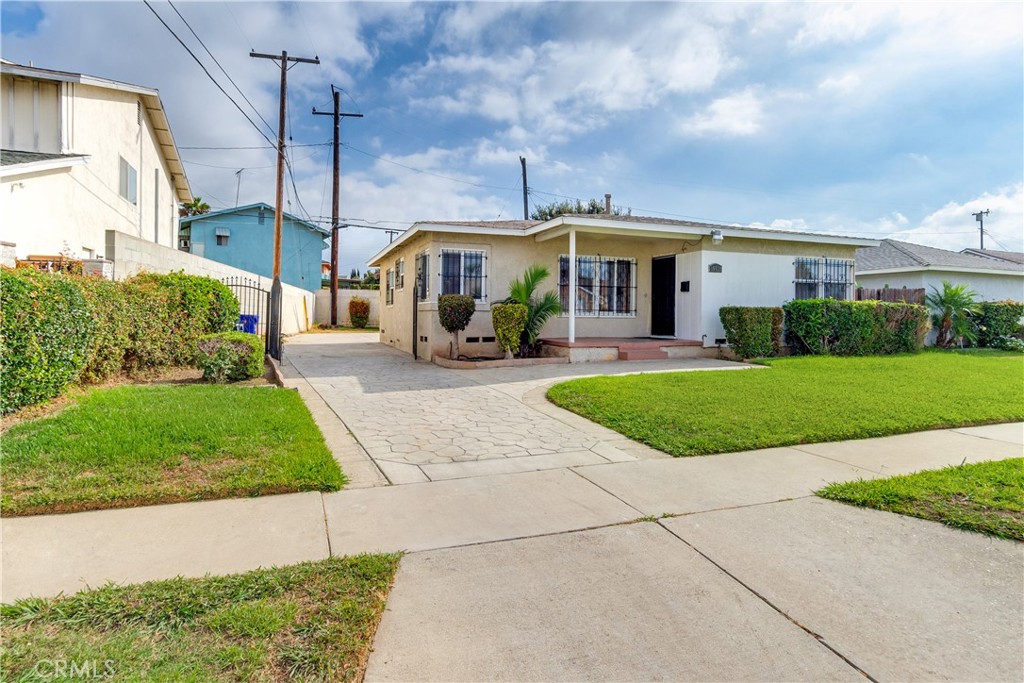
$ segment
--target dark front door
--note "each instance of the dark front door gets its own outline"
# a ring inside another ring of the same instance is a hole
[[[651,320],[651,335],[656,336],[675,336],[675,256],[655,257],[652,261]]]

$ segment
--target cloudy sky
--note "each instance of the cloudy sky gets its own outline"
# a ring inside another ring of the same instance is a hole
[[[617,3],[601,2],[505,3],[169,2],[151,0],[151,5],[269,137],[276,134],[279,70],[271,61],[249,58],[249,51],[320,57],[320,66],[298,64],[289,73],[289,132],[296,190],[289,188],[290,212],[317,218],[330,215],[330,117],[311,116],[311,109],[330,110],[332,84],[344,89],[343,109],[366,117],[343,121],[342,217],[402,230],[415,220],[522,218],[519,155],[528,158],[530,207],[568,197],[587,199],[611,192],[615,204],[649,215],[900,239],[953,249],[978,246],[978,230],[971,212],[988,209],[986,247],[1024,250],[1024,20],[1021,3]],[[158,87],[195,193],[217,208],[274,199],[274,152],[143,2],[18,2],[2,1],[2,52],[5,59]],[[353,228],[342,231],[342,272],[359,267],[388,240],[386,232]],[[185,21],[224,68],[218,68]]]

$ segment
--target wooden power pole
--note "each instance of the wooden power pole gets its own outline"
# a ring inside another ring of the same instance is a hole
[[[526,164],[526,158],[521,156],[519,157],[522,168],[522,180],[523,202],[523,220],[529,220],[528,199],[527,171]]]
[[[342,117],[363,117],[363,114],[353,113],[344,113],[340,111],[340,92],[332,84],[333,102],[333,112],[318,112],[313,107],[312,115],[322,115],[333,116],[333,172],[331,253],[331,279],[330,288],[331,296],[330,317],[332,327],[337,325],[338,313],[337,308],[338,294],[339,222],[340,164],[340,121]]]
[[[270,355],[279,361],[281,357],[281,307],[282,299],[281,272],[283,181],[285,158],[285,138],[287,73],[289,69],[289,62],[319,64],[318,56],[313,58],[290,57],[285,50],[279,55],[256,53],[251,51],[249,57],[279,60],[281,75],[279,115],[277,171],[274,234],[273,281],[271,292],[271,308],[269,315],[268,336]]]

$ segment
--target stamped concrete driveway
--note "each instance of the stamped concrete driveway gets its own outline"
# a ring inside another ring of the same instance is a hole
[[[430,364],[378,342],[376,333],[328,333],[302,335],[287,341],[283,371],[293,381],[303,381],[336,414],[392,484],[400,484],[666,457],[662,454],[549,404],[543,397],[547,388],[561,379],[598,374],[729,369],[752,369],[739,363],[705,359],[550,365],[480,370],[450,370]]]

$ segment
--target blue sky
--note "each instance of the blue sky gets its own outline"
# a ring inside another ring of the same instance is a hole
[[[330,139],[330,118],[310,116],[310,108],[330,109],[330,84],[344,88],[343,108],[366,116],[343,122],[342,216],[402,230],[415,220],[521,218],[520,155],[527,157],[531,205],[566,197],[599,198],[606,192],[634,213],[899,239],[954,249],[978,246],[974,211],[988,209],[986,246],[1024,250],[1024,20],[1021,3],[463,3],[183,2],[174,4],[264,118],[276,127],[278,74],[272,63],[247,57],[250,50],[320,56],[321,66],[298,65],[289,73],[290,134],[295,145],[314,145]],[[274,152],[270,149],[189,149],[267,145],[141,2],[2,2],[3,58],[159,88],[194,191],[217,208],[274,199]],[[294,147],[292,154],[299,204],[290,188],[291,212],[319,217],[330,213],[329,146]],[[342,270],[358,267],[388,239],[382,231],[346,229],[342,239]],[[154,0],[152,5],[243,107],[249,109],[167,2]]]

